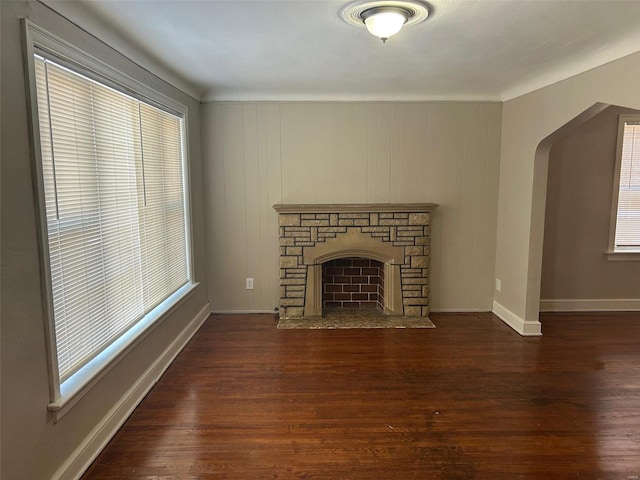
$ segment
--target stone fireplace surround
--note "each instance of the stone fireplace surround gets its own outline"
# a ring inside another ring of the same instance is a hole
[[[280,299],[279,314],[281,318],[322,317],[322,263],[335,259],[353,257],[369,258],[383,263],[385,283],[384,313],[391,316],[427,317],[429,313],[429,279],[430,223],[431,212],[439,205],[433,204],[282,204],[273,206],[279,215],[280,255]]]

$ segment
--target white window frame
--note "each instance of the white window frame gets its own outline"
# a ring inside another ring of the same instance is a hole
[[[618,119],[617,142],[615,162],[615,168],[612,198],[611,217],[608,247],[606,253],[608,259],[614,261],[640,261],[640,250],[626,249],[616,249],[615,242],[620,182],[623,143],[625,122],[636,122],[640,121],[640,114],[621,114]]]
[[[190,202],[188,134],[188,107],[158,92],[40,27],[27,19],[22,19],[25,61],[29,108],[31,113],[30,124],[32,148],[32,159],[36,194],[43,303],[47,349],[50,401],[46,408],[53,414],[55,422],[61,418],[102,378],[182,303],[189,297],[198,285],[193,279],[193,257],[192,224]],[[50,271],[42,161],[34,57],[38,51],[45,51],[56,57],[60,64],[71,67],[88,77],[126,94],[179,116],[183,119],[182,149],[184,156],[184,183],[186,218],[188,282],[112,344],[64,382],[60,383],[57,363],[52,291]]]

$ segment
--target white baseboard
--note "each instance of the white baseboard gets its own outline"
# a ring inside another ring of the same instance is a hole
[[[540,301],[540,312],[576,312],[599,311],[640,311],[640,299],[544,299]]]
[[[93,461],[119,429],[181,351],[208,317],[210,313],[210,307],[208,303],[198,313],[185,328],[154,362],[109,411],[52,477],[52,480],[78,480]]]
[[[430,309],[429,312],[432,313],[484,313],[491,312],[491,309],[479,308],[453,308],[449,309]]]
[[[272,310],[212,310],[211,313],[214,314],[276,314],[279,312]]]
[[[493,301],[493,313],[499,317],[504,322],[522,336],[541,336],[541,325],[539,321],[527,321],[514,313],[496,301]]]

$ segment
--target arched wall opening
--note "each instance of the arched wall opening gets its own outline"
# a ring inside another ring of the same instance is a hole
[[[549,166],[549,159],[552,146],[559,140],[573,132],[585,123],[601,113],[612,105],[604,103],[596,103],[557,129],[552,133],[539,142],[535,152],[534,163],[533,194],[531,216],[529,253],[528,264],[526,300],[526,318],[539,318],[542,281],[542,270],[544,246],[545,217],[547,202],[547,193]]]

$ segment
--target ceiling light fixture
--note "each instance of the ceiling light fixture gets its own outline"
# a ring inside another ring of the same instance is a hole
[[[347,23],[360,27],[365,27],[373,35],[381,39],[384,44],[392,36],[399,32],[403,27],[423,22],[429,15],[428,3],[417,0],[405,0],[393,1],[377,0],[379,1],[359,1],[349,4],[341,10],[341,16]]]

